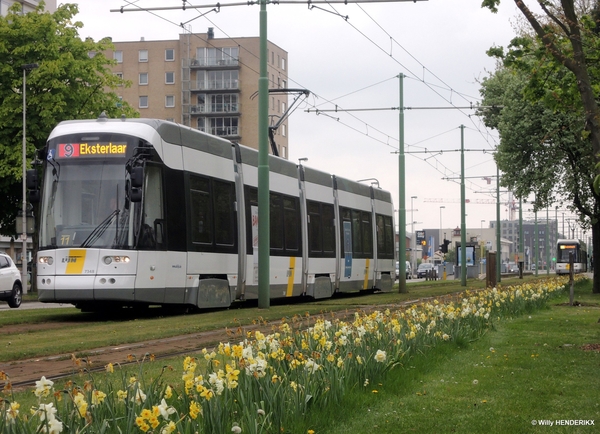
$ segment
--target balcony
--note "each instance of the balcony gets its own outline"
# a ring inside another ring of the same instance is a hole
[[[239,90],[239,80],[202,80],[190,83],[190,91],[198,91],[221,90]]]
[[[239,66],[239,59],[235,58],[218,59],[214,58],[202,59],[197,59],[193,58],[189,60],[189,64],[190,68],[199,69],[209,68],[230,67],[235,67]]]
[[[239,126],[231,126],[229,127],[198,127],[197,129],[212,135],[223,137],[239,137]]]
[[[240,104],[236,103],[214,103],[212,104],[202,104],[190,106],[190,114],[209,114],[232,113],[240,113]]]

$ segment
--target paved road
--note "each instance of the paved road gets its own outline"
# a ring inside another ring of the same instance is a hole
[[[49,303],[43,303],[36,301],[24,301],[18,309],[11,309],[6,302],[0,301],[0,311],[9,310],[16,310],[14,311],[21,310],[34,309],[55,308],[59,308],[64,307],[62,308],[75,307],[71,304]]]

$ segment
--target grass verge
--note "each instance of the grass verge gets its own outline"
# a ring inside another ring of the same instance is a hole
[[[383,383],[375,385],[366,393],[351,393],[343,404],[344,412],[333,413],[316,410],[310,414],[306,426],[294,432],[304,432],[308,429],[329,434],[376,432],[380,433],[419,432],[451,433],[460,432],[479,433],[548,432],[588,433],[596,432],[600,423],[599,380],[600,353],[596,344],[600,344],[600,296],[591,294],[591,282],[577,288],[576,298],[581,305],[577,307],[567,306],[568,295],[554,302],[548,309],[511,319],[496,320],[494,329],[475,342],[442,344],[416,357],[390,372]],[[594,425],[556,425],[567,421],[587,421],[594,420]],[[551,428],[545,424],[554,423]]]

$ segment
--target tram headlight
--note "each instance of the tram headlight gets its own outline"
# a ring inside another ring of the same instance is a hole
[[[38,260],[39,263],[42,264],[52,265],[53,263],[53,257],[49,256],[40,256]]]
[[[131,259],[127,256],[105,256],[104,259],[104,263],[109,266],[112,262],[119,263],[129,263]]]

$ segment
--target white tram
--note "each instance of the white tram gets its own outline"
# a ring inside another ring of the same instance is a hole
[[[581,244],[579,240],[573,239],[557,239],[556,274],[570,274],[570,256],[573,255],[573,273],[580,273],[587,272],[587,264],[588,260],[585,248]]]
[[[171,122],[149,119],[107,119],[102,116],[97,120],[61,122],[52,132],[42,153],[43,179],[40,197],[35,170],[28,172],[29,197],[40,199],[39,249],[37,255],[37,288],[40,301],[70,303],[83,310],[100,310],[117,306],[186,305],[201,308],[227,307],[235,300],[258,299],[257,209],[258,151]],[[333,293],[376,289],[390,292],[395,278],[393,206],[390,193],[328,174],[270,155],[270,298],[306,295],[316,299],[330,297]]]

